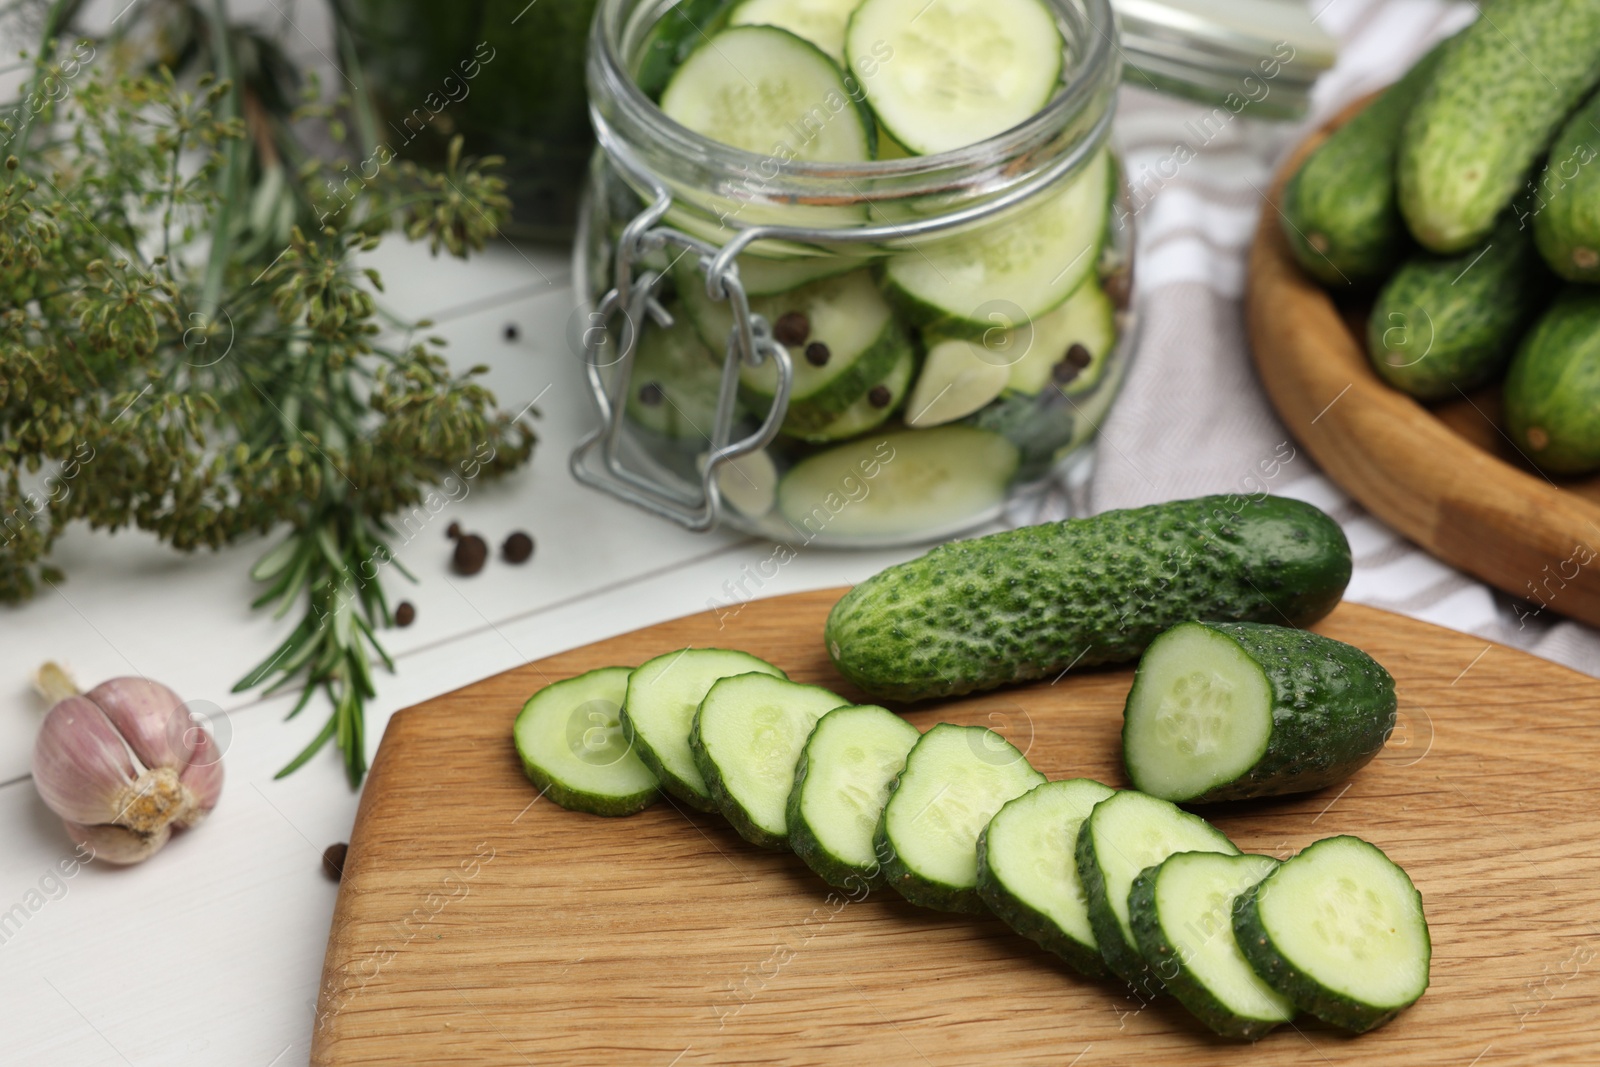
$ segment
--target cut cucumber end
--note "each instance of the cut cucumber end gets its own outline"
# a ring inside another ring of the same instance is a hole
[[[1183,623],[1161,634],[1143,654],[1125,707],[1124,756],[1130,777],[1137,790],[1176,803],[1203,795],[1214,786],[1238,779],[1258,762],[1267,748],[1273,726],[1273,692],[1262,669],[1228,636],[1198,623]]]
[[[659,781],[633,750],[618,720],[632,670],[625,667],[603,668],[545,686],[528,700],[512,728],[515,745],[527,775],[549,799],[563,808],[605,816],[631,815],[659,799]]]
[[[1429,983],[1431,943],[1420,895],[1405,872],[1374,845],[1353,836],[1339,836],[1316,842],[1286,862],[1240,900],[1233,919],[1241,946],[1257,973],[1307,1011],[1328,1022],[1360,1032],[1379,1026],[1421,997]]]
[[[787,846],[787,800],[794,782],[796,762],[816,722],[823,714],[849,702],[824,688],[796,683],[761,672],[719,679],[706,694],[694,717],[690,745],[695,762],[722,814],[745,839],[765,847],[782,848]]]
[[[621,718],[628,739],[643,762],[655,773],[667,791],[697,810],[712,812],[718,810],[691,751],[689,741],[697,708],[714,683],[724,677],[756,671],[784,678],[780,669],[748,653],[730,650],[690,648],[667,653],[644,663],[629,678]]]

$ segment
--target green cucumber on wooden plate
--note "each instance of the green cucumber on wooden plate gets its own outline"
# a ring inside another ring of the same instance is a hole
[[[977,839],[994,815],[1009,801],[1046,781],[1021,752],[995,732],[983,727],[938,723],[918,739],[892,786],[875,835],[874,846],[889,885],[914,904],[945,911],[982,913],[986,907],[978,891]]]
[[[799,755],[816,722],[825,713],[849,702],[822,687],[796,683],[761,671],[719,679],[706,694],[694,716],[689,743],[693,758],[720,812],[742,837],[754,844],[772,848],[787,848],[788,839],[786,812]]]
[[[1181,852],[1142,872],[1133,882],[1128,903],[1132,931],[1142,956],[1165,987],[1204,1024],[1221,1036],[1254,1040],[1296,1015],[1295,1005],[1256,974],[1240,950],[1233,929],[1233,905],[1238,896],[1261,881],[1279,862],[1263,855],[1229,855],[1212,852]]]
[[[990,821],[978,841],[978,894],[992,912],[1015,931],[1060,957],[1082,973],[1098,977],[1107,973],[1088,914],[1088,907],[1076,861],[1077,832],[1096,804],[1114,794],[1112,789],[1088,778],[1047,782],[1006,803]]]
[[[606,816],[624,816],[643,810],[660,798],[658,778],[631,748],[618,720],[632,670],[626,667],[607,667],[546,685],[529,698],[512,727],[515,746],[527,777],[552,801],[565,809]]]
[[[921,735],[913,725],[886,709],[870,705],[847,705],[827,712],[816,722],[799,755],[786,808],[789,847],[829,885],[853,890],[884,885],[883,867],[874,849],[874,835],[894,779],[903,770],[907,755]]]
[[[1300,1008],[1334,1025],[1361,1033],[1384,1024],[1422,996],[1430,981],[1431,941],[1420,895],[1406,873],[1375,846],[1354,836],[1337,836],[1316,842],[1283,863],[1236,900],[1233,921],[1237,942],[1255,972]]]
[[[709,690],[721,678],[760,671],[778,678],[786,677],[780,669],[745,652],[710,648],[689,648],[666,653],[642,664],[629,679],[620,718],[627,739],[644,763],[656,774],[665,790],[698,811],[717,812],[717,805],[697,765],[689,744],[696,711]]]
[[[1503,387],[1506,430],[1522,454],[1545,472],[1577,476],[1600,469],[1600,423],[1595,414],[1600,408],[1600,296],[1591,286],[1568,286],[1526,335],[1512,360]]]
[[[1187,622],[1156,637],[1140,660],[1125,708],[1122,738],[1125,766],[1135,788],[1166,800],[1183,803],[1209,803],[1316,790],[1346,779],[1368,763],[1384,746],[1395,723],[1397,704],[1393,677],[1370,656],[1356,647],[1313,633],[1269,624]]]
[[[889,568],[852,588],[832,609],[824,630],[829,654],[840,673],[864,691],[887,700],[913,700],[950,696],[1020,681],[1055,677],[1071,667],[1130,661],[1172,625],[1199,617],[1223,621],[1284,621],[1307,626],[1336,606],[1351,575],[1350,547],[1338,524],[1313,506],[1290,498],[1213,496],[1106,513],[1093,517],[1039,525],[941,545],[918,559]],[[799,508],[785,497],[785,487],[823,457],[813,457],[794,468],[779,489],[780,508],[793,522],[842,472],[811,467],[813,481]],[[868,513],[874,499],[895,499],[878,486],[895,471],[898,458],[885,465],[866,500],[843,511],[834,522]],[[893,437],[898,454],[920,435],[981,432],[956,425]],[[972,461],[973,448],[953,445],[949,465]]]
[[[1143,871],[1180,852],[1213,852],[1236,856],[1240,852],[1226,836],[1203,819],[1166,801],[1129,789],[1097,803],[1080,828],[1076,843],[1076,865],[1084,890],[1089,918],[1101,955],[1111,972],[1152,994],[1161,990],[1159,977],[1150,972],[1135,940],[1129,910],[1129,895],[1135,880]]]

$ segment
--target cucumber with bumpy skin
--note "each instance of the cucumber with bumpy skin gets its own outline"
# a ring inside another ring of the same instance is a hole
[[[670,793],[697,810],[711,812],[719,810],[690,750],[690,737],[697,708],[710,688],[723,677],[760,671],[780,678],[786,677],[777,667],[744,652],[707,648],[687,648],[656,657],[637,668],[629,680],[620,720],[629,743]]]
[[[796,761],[817,720],[828,711],[849,703],[831,691],[758,672],[720,679],[707,692],[694,717],[690,745],[694,760],[721,812],[739,834],[751,843],[771,848],[787,848],[786,802],[794,781]]]
[[[1600,468],[1600,368],[1600,296],[1589,286],[1571,286],[1563,292],[1523,340],[1508,370],[1503,389],[1506,430],[1521,452],[1542,470],[1559,474],[1583,474]]]
[[[1024,755],[993,731],[980,727],[939,723],[922,735],[907,757],[905,768],[895,779],[873,840],[889,885],[914,904],[946,911],[981,913],[986,909],[978,890],[977,840],[992,816],[1009,801],[1044,782],[1045,777],[1029,765]]]
[[[1320,840],[1286,861],[1235,901],[1233,923],[1238,945],[1257,974],[1302,1009],[1333,1024],[1361,1033],[1381,1025],[1420,998],[1429,984],[1431,942],[1421,897],[1407,874],[1374,845],[1349,835]]]
[[[873,843],[877,823],[888,798],[890,782],[902,771],[907,755],[921,735],[906,719],[873,705],[848,705],[824,713],[808,737],[797,762],[786,811],[790,847],[809,867],[831,885],[851,890],[882,885],[885,879]]]
[[[599,669],[543,687],[529,699],[516,720],[512,735],[526,775],[549,799],[563,808],[606,816],[630,815],[649,806],[659,798],[659,781],[629,745],[617,720],[632,670],[623,666]]]
[[[1216,852],[1234,856],[1240,852],[1219,829],[1168,802],[1128,789],[1097,804],[1080,828],[1076,844],[1077,869],[1084,888],[1090,921],[1103,959],[1116,975],[1153,993],[1160,989],[1159,976],[1150,973],[1134,939],[1128,904],[1130,890],[1140,873],[1178,852]]]
[[[1091,518],[1044,524],[943,545],[915,560],[891,567],[851,589],[831,610],[823,636],[838,671],[863,690],[885,699],[914,700],[946,696],[1057,675],[1070,667],[1122,662],[1136,658],[1156,636],[1177,623],[1200,617],[1223,621],[1284,621],[1305,626],[1326,614],[1339,601],[1352,570],[1348,543],[1336,522],[1310,504],[1290,499],[1212,496],[1105,513]],[[909,433],[913,437],[962,429],[954,426]]]
[[[1107,973],[1088,916],[1087,903],[1077,869],[1075,851],[1078,830],[1095,805],[1115,792],[1097,781],[1081,778],[1044,783],[1002,806],[979,837],[977,891],[991,911],[1015,931],[1062,958],[1079,971],[1092,977]]]
[[[1596,132],[1600,130],[1600,94],[1596,94],[1568,120],[1553,142],[1523,219],[1531,213],[1535,242],[1547,264],[1558,274],[1571,281],[1600,282],[1600,167],[1593,166],[1597,157]]]
[[[1141,954],[1163,984],[1198,1019],[1220,1036],[1255,1040],[1295,1015],[1295,1006],[1257,975],[1241,953],[1232,928],[1233,901],[1272,871],[1278,861],[1263,855],[1228,855],[1206,852],[1177,853],[1136,878],[1128,896],[1131,925]]]
[[[1125,765],[1135,789],[1179,803],[1208,803],[1309,791],[1342,781],[1367,764],[1383,747],[1394,725],[1397,705],[1393,677],[1363,650],[1320,635],[1266,623],[1182,623],[1158,637],[1142,656],[1126,704],[1122,739]]]

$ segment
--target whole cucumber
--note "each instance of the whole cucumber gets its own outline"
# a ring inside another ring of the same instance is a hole
[[[1322,617],[1338,602],[1351,574],[1350,548],[1339,526],[1321,510],[1291,498],[1218,495],[1103,513],[1094,517],[1033,526],[939,546],[920,558],[889,568],[852,589],[834,607],[825,625],[825,644],[839,672],[869,694],[904,701],[948,696],[1057,675],[1070,667],[1132,661],[1165,629],[1187,620],[1264,621],[1303,625]]]
[[[1414,236],[1431,251],[1457,252],[1482,243],[1566,118],[1600,79],[1600,4],[1590,0],[1501,0],[1484,4],[1480,18],[1449,43],[1404,123],[1398,162],[1400,206]]]
[[[1575,286],[1563,292],[1531,330],[1514,357],[1503,388],[1506,430],[1523,453],[1542,469],[1557,474],[1580,474],[1600,469],[1600,292]]]
[[[1551,146],[1548,159],[1523,213],[1524,221],[1530,214],[1537,246],[1550,267],[1565,278],[1575,281],[1600,282],[1600,166],[1593,165],[1600,154],[1600,94],[1596,94],[1568,120]]]
[[[1410,71],[1329,136],[1304,162],[1285,186],[1282,205],[1283,231],[1301,267],[1326,285],[1353,285],[1385,276],[1410,240],[1396,200],[1395,161],[1404,120],[1449,41],[1444,41],[1421,57]]]
[[[1515,211],[1506,213],[1487,244],[1450,257],[1422,252],[1405,261],[1381,290],[1368,321],[1368,353],[1376,372],[1389,384],[1419,399],[1439,399],[1493,380],[1504,371],[1526,326],[1543,309],[1557,283],[1545,269],[1534,244],[1531,228],[1525,228]]]

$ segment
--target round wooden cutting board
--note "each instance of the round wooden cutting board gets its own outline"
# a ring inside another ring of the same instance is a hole
[[[1550,613],[1600,625],[1600,476],[1554,481],[1531,467],[1500,428],[1498,385],[1428,407],[1382,382],[1370,366],[1359,331],[1364,331],[1364,312],[1343,314],[1325,289],[1298,268],[1283,232],[1279,202],[1284,182],[1330,131],[1360,109],[1359,103],[1299,147],[1279,172],[1261,217],[1250,255],[1245,312],[1254,360],[1271,402],[1292,433],[1334,481],[1382,521],[1442,560]]]
[[[729,620],[701,613],[534,662],[396,714],[388,726],[361,801],[328,945],[311,1058],[316,1065],[748,1065],[1051,1065],[1055,1067],[1378,1064],[1390,1067],[1597,1063],[1600,1049],[1600,682],[1501,646],[1360,606],[1343,605],[1315,630],[1366,648],[1397,678],[1400,722],[1385,751],[1349,782],[1314,794],[1207,811],[1243,850],[1286,856],[1321,837],[1350,833],[1373,841],[1407,869],[1423,897],[1434,944],[1431,988],[1419,1003],[1382,1029],[1354,1038],[1305,1017],[1251,1046],[1215,1039],[1169,999],[1146,1003],[1110,983],[1082,978],[993,919],[945,915],[915,907],[886,890],[856,902],[832,892],[794,856],[748,846],[719,819],[661,804],[633,818],[610,820],[564,811],[544,800],[522,775],[509,737],[516,712],[538,686],[606,664],[633,664],[683,645],[737,647],[772,660],[797,680],[831,685],[851,698],[821,649],[821,624],[841,589],[750,602]],[[939,720],[995,727],[1049,777],[1088,776],[1125,787],[1118,738],[1131,669],[1072,671],[1058,681],[912,709],[907,717],[923,730]]]

